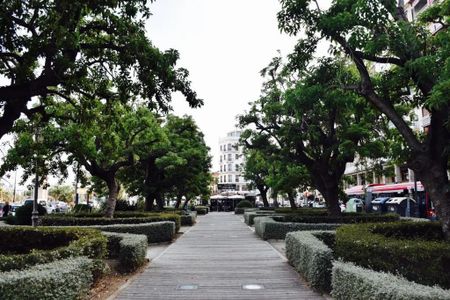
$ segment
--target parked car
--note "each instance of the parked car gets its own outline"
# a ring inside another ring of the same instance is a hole
[[[361,199],[357,198],[351,198],[346,202],[345,212],[362,212],[363,208],[363,202]]]
[[[15,212],[18,207],[22,206],[22,204],[20,203],[11,203],[13,204],[9,204],[11,205],[10,214],[10,215],[15,216]]]

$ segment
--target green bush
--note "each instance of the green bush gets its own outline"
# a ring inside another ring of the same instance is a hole
[[[325,209],[321,208],[301,208],[293,209],[289,207],[284,207],[282,208],[277,208],[274,210],[276,213],[285,214],[290,214],[318,216],[327,216],[329,212]]]
[[[324,223],[298,223],[282,222],[274,220],[272,217],[261,217],[255,219],[255,231],[261,238],[265,240],[270,239],[285,239],[287,233],[295,231],[316,230],[334,230],[342,224]]]
[[[180,211],[181,225],[182,226],[193,226],[196,222],[196,218],[197,214],[196,212],[184,213],[183,214],[183,210],[181,213]]]
[[[274,211],[248,211],[244,212],[244,220],[247,225],[250,226],[254,225],[254,219],[258,217],[271,216],[275,215],[274,214]]]
[[[75,213],[87,213],[92,211],[92,207],[86,204],[77,204],[72,208],[72,212]]]
[[[146,236],[148,243],[155,243],[172,241],[175,236],[175,223],[171,221],[166,221],[162,222],[145,223],[135,224],[119,224],[107,225],[89,226],[89,228],[100,229],[98,230],[109,232],[123,233],[136,234],[141,234]]]
[[[148,244],[146,235],[128,234],[120,233],[104,232],[108,239],[108,252],[109,258],[118,258],[119,262],[119,270],[122,272],[132,272],[143,265],[147,262],[146,255]]]
[[[330,292],[331,288],[331,273],[333,257],[333,251],[322,239],[328,240],[328,244],[332,244],[335,237],[335,232],[331,231],[300,231],[296,232],[291,232],[286,235],[286,255],[290,263],[311,285],[315,289],[322,292]]]
[[[332,294],[333,298],[338,300],[357,299],[364,299],[383,300],[387,299],[396,300],[450,300],[450,291],[442,289],[438,287],[433,287],[421,285],[391,274],[375,271],[356,266],[350,263],[336,261],[333,263],[332,276]]]
[[[284,217],[284,222],[310,223],[336,223],[343,224],[358,223],[381,222],[392,222],[400,220],[400,216],[396,214],[378,214],[356,213],[345,213],[340,216],[336,217],[325,215],[307,215],[289,214]]]
[[[78,256],[87,256],[91,258],[104,258],[106,251],[107,239],[97,230],[77,228],[58,228],[40,227],[36,228],[30,227],[12,227],[0,227],[0,252],[4,254],[0,254],[0,271],[19,270],[35,265],[54,261],[63,258]]]
[[[86,215],[49,215],[42,218],[42,224],[46,226],[85,226],[102,225],[125,224],[136,224],[157,222],[166,221],[171,221],[175,223],[177,233],[181,225],[181,217],[177,214],[152,214],[140,213],[128,214],[129,212],[121,214],[117,214],[118,217],[112,219],[108,218],[100,217],[96,214],[91,214],[95,217],[86,217]]]
[[[33,205],[32,203],[28,203],[26,204],[21,206],[16,209],[14,219],[14,224],[17,225],[31,225],[32,223],[31,216],[32,218]],[[47,214],[46,208],[39,204],[38,205],[38,210],[39,216],[42,216]]]
[[[402,275],[407,279],[421,284],[430,285],[437,284],[444,288],[450,288],[450,243],[440,240],[429,240],[422,238],[427,233],[433,238],[439,237],[441,228],[439,223],[398,222],[383,224],[363,224],[342,226],[337,230],[335,251],[337,256],[346,261],[353,262],[363,267],[367,267],[377,271],[383,271]]]
[[[137,209],[137,204],[132,204],[128,201],[123,199],[118,199],[116,202],[115,211],[136,211]]]
[[[238,208],[252,208],[253,206],[253,205],[250,201],[246,200],[242,200],[235,206]]]
[[[195,211],[196,211],[198,215],[206,215],[209,211],[209,207],[203,206],[197,206],[195,207]]]
[[[240,208],[236,207],[235,210],[235,214],[244,214],[245,212],[258,211],[260,210],[257,208]]]
[[[85,257],[76,257],[57,261],[46,264],[37,265],[25,270],[0,273],[0,299],[25,299],[42,300],[65,299],[80,299],[85,297],[93,281],[92,269],[94,268],[92,260]]]

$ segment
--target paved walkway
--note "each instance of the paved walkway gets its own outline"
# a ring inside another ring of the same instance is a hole
[[[120,292],[116,299],[193,299],[197,300],[206,299],[297,299],[325,299],[308,288],[300,281],[298,275],[267,242],[260,240],[242,221],[242,217],[229,213],[211,213],[205,216],[198,217],[199,222],[186,233],[150,264],[148,268],[129,285]],[[249,288],[261,288],[259,289],[244,289],[245,285]]]

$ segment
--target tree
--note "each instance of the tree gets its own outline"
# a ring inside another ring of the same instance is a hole
[[[185,196],[186,200],[183,206],[194,197],[208,194],[211,178],[209,172],[211,161],[209,154],[209,150],[204,141],[203,135],[193,120],[191,116],[180,117],[169,115],[166,120],[164,126],[164,131],[167,138],[167,143],[162,147],[157,148],[149,155],[143,158],[139,163],[124,171],[122,177],[129,191],[135,195],[144,195],[146,199],[146,210],[152,210],[155,199],[159,209],[162,210],[164,205],[164,196],[175,197],[177,200],[176,208],[180,206],[182,197]]]
[[[73,195],[73,189],[71,186],[65,185],[58,185],[51,187],[49,190],[49,195],[55,199],[56,200],[62,201],[68,203],[72,202],[74,198]]]
[[[278,15],[280,29],[295,36],[301,29],[306,34],[305,38],[300,39],[291,58],[292,63],[302,68],[311,59],[319,41],[325,39],[333,43],[335,53],[344,53],[354,64],[359,76],[359,82],[349,87],[363,97],[394,124],[408,148],[408,165],[423,183],[437,209],[438,215],[442,221],[444,235],[450,239],[450,186],[447,171],[449,167],[450,113],[449,82],[450,74],[448,16],[450,16],[450,1],[446,0],[434,3],[428,10],[422,13],[419,22],[409,22],[402,7],[398,7],[396,0],[382,1],[355,1],[337,0],[326,10],[320,7],[317,1],[305,0],[281,0],[282,8]],[[404,119],[404,115],[397,108],[397,104],[406,102],[429,111],[431,115],[430,124],[425,135],[416,134]],[[440,24],[441,28],[437,33],[431,33],[426,26],[430,23]],[[385,65],[385,71],[377,72],[372,68],[373,63]]]
[[[376,154],[381,146],[379,142],[372,140],[377,136],[376,125],[378,116],[374,111],[367,107],[362,99],[353,92],[338,87],[343,83],[351,83],[353,79],[352,70],[347,67],[343,61],[324,59],[320,60],[315,66],[309,66],[307,70],[298,70],[299,79],[294,79],[293,69],[283,68],[281,59],[277,58],[263,71],[263,75],[268,74],[270,78],[263,88],[263,95],[253,103],[249,113],[240,118],[241,126],[252,125],[257,129],[253,131],[254,137],[263,134],[268,136],[276,144],[279,154],[282,159],[275,174],[288,174],[289,168],[289,161],[299,166],[303,166],[309,173],[313,186],[317,188],[325,198],[330,215],[340,215],[339,198],[339,192],[341,180],[345,170],[346,163],[353,161],[356,153],[361,152]],[[290,192],[295,185],[290,181],[294,178],[284,177],[275,180],[280,187],[291,186],[283,192]],[[366,151],[370,149],[375,151]]]
[[[145,100],[148,108],[168,111],[172,91],[180,91],[192,107],[200,106],[202,102],[191,89],[187,70],[174,68],[180,54],[174,49],[164,52],[153,46],[147,37],[144,28],[144,21],[151,15],[148,6],[153,0],[118,0],[92,1],[70,0],[47,0],[25,1],[8,0],[3,2],[0,8],[0,74],[9,80],[9,84],[0,87],[0,138],[11,131],[16,120],[24,113],[30,120],[36,114],[41,114],[40,122],[47,122],[52,115],[52,109],[48,109],[55,99],[69,103],[81,94],[85,96],[86,106],[95,97],[103,98],[107,95],[115,94],[124,103],[137,96]],[[113,85],[106,81],[95,89],[88,83],[96,80],[100,77],[113,79]],[[36,98],[40,98],[38,105],[32,106]]]
[[[250,182],[250,186],[256,187],[260,193],[260,195],[263,201],[264,207],[269,207],[269,203],[267,197],[267,193],[270,188],[267,181],[269,175],[269,171],[270,165],[268,161],[262,152],[256,149],[250,149],[245,151],[245,155],[244,178]]]

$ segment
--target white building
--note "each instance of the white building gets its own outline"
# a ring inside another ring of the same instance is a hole
[[[219,166],[218,189],[219,192],[233,191],[240,192],[244,192],[248,191],[247,183],[243,176],[243,170],[244,162],[243,147],[239,146],[239,142],[241,131],[237,131],[228,132],[225,137],[219,139],[219,146],[220,150],[219,157],[220,168]]]

